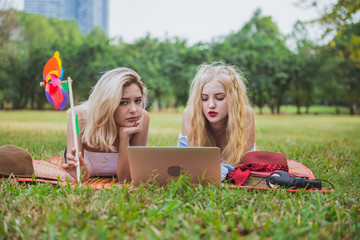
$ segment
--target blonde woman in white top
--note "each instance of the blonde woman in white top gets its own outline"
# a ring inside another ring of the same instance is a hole
[[[117,68],[103,74],[93,89],[89,99],[75,108],[75,111],[78,116],[79,128],[80,133],[77,138],[79,145],[79,154],[78,156],[83,174],[83,181],[92,176],[117,176],[119,181],[131,181],[127,151],[127,146],[145,146],[147,142],[149,123],[149,115],[144,108],[146,99],[145,87],[144,87],[140,77],[136,72],[128,68]],[[74,146],[72,125],[69,119],[67,134],[67,142],[66,159],[64,158],[63,168],[76,180],[76,169],[77,163],[75,157],[75,150]]]
[[[244,79],[241,74],[235,67],[218,63],[212,64],[204,64],[200,66],[196,75],[192,82],[189,95],[187,106],[183,113],[182,128],[178,143],[178,147],[193,146],[216,146],[220,148],[222,155],[222,163],[231,166],[237,166],[241,164],[244,155],[248,152],[257,150],[255,143],[255,131],[254,112],[250,106],[244,81]]]

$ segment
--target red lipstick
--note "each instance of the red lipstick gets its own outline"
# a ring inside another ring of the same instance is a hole
[[[131,117],[127,118],[128,121],[133,122],[137,120],[137,117]]]
[[[217,114],[217,112],[213,111],[209,111],[208,114],[210,117],[215,117]]]

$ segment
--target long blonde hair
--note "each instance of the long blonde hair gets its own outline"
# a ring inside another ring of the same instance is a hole
[[[247,120],[247,113],[246,109],[249,105],[249,101],[247,95],[246,87],[244,83],[245,80],[239,70],[232,66],[228,66],[221,63],[215,63],[211,64],[201,64],[197,73],[191,84],[189,99],[187,105],[190,110],[190,122],[187,134],[188,140],[192,146],[216,146],[215,140],[209,124],[202,111],[202,103],[201,94],[205,84],[213,80],[218,80],[223,84],[228,104],[228,116],[226,132],[226,145],[221,155],[225,158],[225,163],[235,166],[240,164],[245,153],[248,139],[249,139],[249,130],[250,124]]]
[[[124,87],[134,84],[138,85],[142,93],[143,107],[145,106],[146,95],[145,92],[146,90],[142,83],[141,78],[136,72],[128,68],[116,68],[105,73],[93,88],[88,100],[75,108],[77,110],[83,114],[84,124],[81,140],[87,147],[98,149],[101,151],[110,152],[116,152],[116,149],[113,144],[117,136],[117,128],[114,117],[115,112],[120,103],[123,93]]]

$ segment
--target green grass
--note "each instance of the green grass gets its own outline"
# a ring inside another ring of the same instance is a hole
[[[321,114],[327,114],[336,115],[336,106],[313,105],[312,105],[309,108],[309,114],[316,114],[314,115]],[[297,114],[297,107],[293,105],[284,105],[280,107],[280,113],[283,114]],[[347,107],[342,106],[338,106],[339,114],[349,114],[349,108]],[[271,112],[270,108],[266,107],[262,108],[264,114],[267,114]],[[306,110],[306,107],[301,107],[300,110],[301,114],[305,114]],[[260,112],[258,107],[255,107],[256,114]],[[358,110],[357,115],[359,112]]]
[[[315,176],[320,179],[326,179],[335,185],[335,193],[325,194],[299,192],[294,194],[281,191],[259,191],[230,189],[226,186],[203,186],[190,184],[188,179],[184,178],[165,187],[146,185],[132,191],[127,189],[95,190],[86,187],[74,189],[44,184],[24,185],[13,182],[0,182],[0,239],[28,238],[45,239],[110,239],[114,238],[137,239],[235,239],[239,238],[258,239],[360,239],[360,118],[355,116],[317,115],[299,116],[292,114],[275,116],[265,114],[256,116],[256,143],[262,150],[283,152],[287,157],[298,161],[313,170]],[[48,111],[44,112],[26,111],[0,111],[0,145],[13,144],[27,149],[35,159],[49,160],[50,156],[61,154],[65,145],[67,117],[64,111]],[[151,121],[148,145],[175,146],[181,126],[181,114],[161,113],[151,113]]]

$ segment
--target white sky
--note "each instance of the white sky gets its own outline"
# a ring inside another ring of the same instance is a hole
[[[257,8],[260,8],[263,16],[272,16],[273,21],[278,25],[281,33],[286,34],[291,33],[293,26],[297,20],[310,20],[320,16],[320,12],[315,8],[305,8],[294,5],[302,0],[109,0],[110,12],[109,33],[110,37],[117,37],[121,36],[125,42],[131,42],[136,39],[144,37],[148,32],[153,37],[157,37],[163,40],[166,36],[171,38],[176,36],[187,40],[191,44],[199,42],[209,42],[214,38],[226,35],[232,32],[240,30],[243,25],[250,19]],[[319,37],[320,33],[315,33],[311,34]]]
[[[137,39],[144,37],[148,32],[153,37],[163,39],[167,37],[179,37],[182,39],[187,39],[189,44],[193,44],[200,41],[205,42],[209,42],[214,38],[226,35],[232,32],[240,30],[243,25],[250,19],[256,9],[260,8],[263,16],[272,16],[273,21],[278,25],[281,33],[286,34],[290,34],[293,26],[298,19],[304,21],[313,19],[320,16],[319,10],[315,8],[306,8],[294,5],[305,0],[109,0],[109,36],[112,38],[122,37],[125,42],[132,42]],[[23,0],[11,0],[12,4],[19,9],[23,8]],[[320,31],[313,28],[310,36],[313,38],[320,38]],[[318,0],[323,5],[334,0]]]

